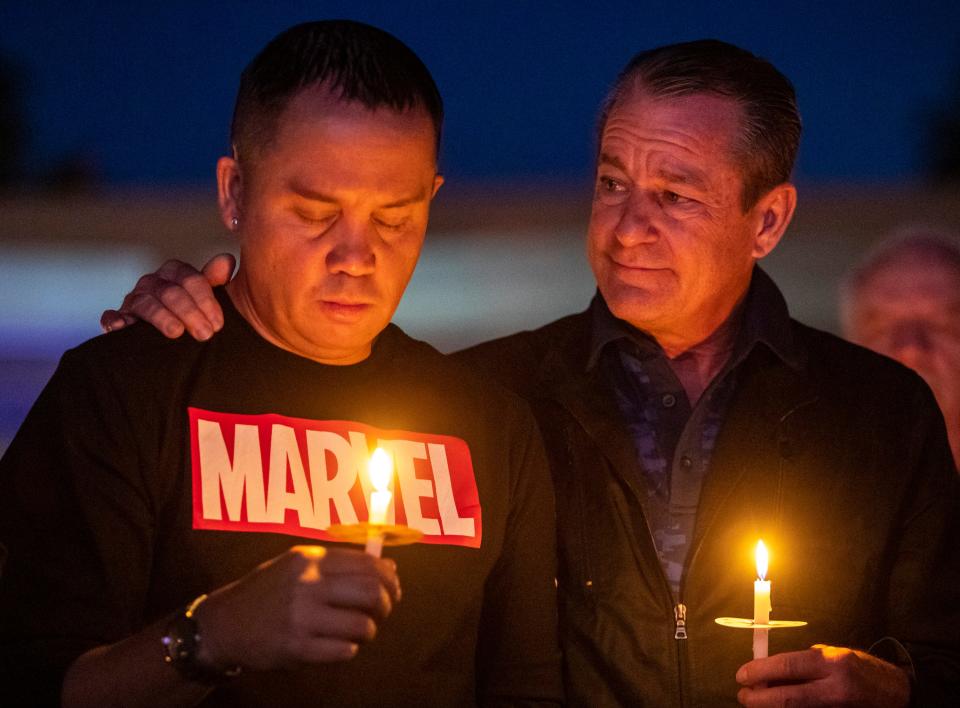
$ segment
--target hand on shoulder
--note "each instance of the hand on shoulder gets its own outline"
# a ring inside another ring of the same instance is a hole
[[[101,327],[107,332],[118,330],[139,320],[147,321],[169,338],[179,338],[185,331],[199,341],[206,341],[223,327],[223,312],[213,292],[213,287],[225,284],[231,279],[236,263],[234,255],[223,253],[213,256],[199,272],[192,266],[176,259],[168,260],[155,272],[142,276],[131,292],[126,295],[119,310],[105,310],[100,318]]]

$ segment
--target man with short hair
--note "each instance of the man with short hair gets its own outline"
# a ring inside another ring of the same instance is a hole
[[[797,193],[789,181],[801,130],[792,85],[773,65],[729,44],[707,40],[662,47],[638,54],[624,69],[604,105],[587,253],[600,290],[586,312],[461,352],[459,359],[485,369],[532,402],[547,446],[557,495],[560,611],[568,700],[575,705],[718,706],[739,700],[748,706],[951,704],[960,687],[960,545],[957,485],[940,415],[930,391],[918,377],[896,363],[792,320],[780,292],[756,263],[775,248],[792,218]],[[207,296],[193,270],[171,262],[127,297],[123,308],[171,330],[185,326],[195,334]],[[715,617],[752,617],[753,549],[759,538],[769,547],[773,619],[806,621],[806,626],[769,632],[771,657],[749,661],[752,632],[721,627]],[[103,324],[122,326],[118,313],[106,312]],[[192,279],[193,296],[177,282]]]
[[[883,242],[849,272],[841,288],[841,311],[844,334],[852,341],[897,360],[919,373],[933,390],[944,416],[955,463],[960,467],[960,246],[957,238],[943,231],[924,227],[911,227]]]
[[[220,217],[241,243],[242,264],[234,280],[214,294],[224,323],[218,337],[206,343],[166,340],[145,324],[68,351],[0,463],[0,546],[8,553],[0,581],[0,689],[3,705],[446,705],[557,704],[563,699],[556,631],[554,510],[546,460],[531,411],[517,396],[489,384],[389,323],[419,256],[431,201],[442,181],[435,168],[443,105],[429,72],[409,49],[387,33],[359,23],[336,21],[299,24],[273,39],[243,72],[232,129],[233,155],[217,162]],[[331,524],[353,525],[368,518],[367,461],[374,447],[384,448],[395,462],[387,519],[422,532],[420,544],[388,549],[389,560],[336,544]]]

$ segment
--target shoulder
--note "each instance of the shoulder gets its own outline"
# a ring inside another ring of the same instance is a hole
[[[454,354],[453,358],[460,363],[494,378],[504,386],[526,397],[533,393],[532,387],[550,359],[557,358],[565,359],[572,365],[584,357],[589,336],[590,320],[588,312],[582,312],[564,317],[534,330],[525,331],[479,344]]]
[[[524,418],[528,407],[521,397],[507,387],[490,367],[479,365],[476,360],[458,355],[445,355],[426,342],[414,339],[397,328],[391,334],[393,351],[401,353],[396,359],[412,377],[414,386],[421,392],[432,391],[430,395],[442,400],[444,408],[452,406],[464,411],[473,411],[475,415],[511,416],[511,412]]]
[[[941,444],[946,449],[946,430],[940,409],[928,384],[914,371],[894,360],[830,334],[802,325],[794,324],[797,340],[807,353],[806,372],[821,405],[821,412],[830,423],[838,440],[871,440],[893,457],[906,455],[909,448],[914,456],[923,454],[922,448]]]
[[[185,360],[189,360],[202,350],[205,344],[185,335],[177,339],[169,339],[152,326],[144,323],[137,323],[119,331],[97,336],[64,353],[60,366],[66,367],[128,374],[146,374],[153,368],[170,368]]]
[[[797,343],[805,353],[807,366],[812,375],[820,381],[822,385],[848,392],[857,398],[876,398],[894,401],[902,400],[899,395],[915,395],[928,392],[928,387],[917,373],[892,359],[829,333],[792,321],[793,332]]]
[[[61,396],[72,396],[99,401],[101,405],[111,408],[118,406],[129,415],[142,415],[147,411],[169,405],[191,378],[190,372],[207,350],[226,346],[223,331],[207,342],[198,342],[187,336],[169,340],[150,325],[138,323],[122,330],[95,337],[64,353],[49,384]]]
[[[113,359],[162,352],[165,356],[174,351],[201,347],[202,343],[185,334],[177,339],[169,339],[153,326],[143,322],[138,322],[120,330],[96,336],[67,351],[72,357],[82,359],[86,358]]]

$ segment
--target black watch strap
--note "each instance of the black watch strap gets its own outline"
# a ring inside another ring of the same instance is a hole
[[[198,659],[201,643],[201,639],[195,614],[197,609],[208,598],[206,594],[196,597],[183,611],[177,613],[168,623],[161,640],[165,650],[164,659],[166,663],[170,664],[182,675],[189,680],[204,683],[218,683],[241,673],[241,667],[237,666],[222,670],[215,669],[201,664]]]

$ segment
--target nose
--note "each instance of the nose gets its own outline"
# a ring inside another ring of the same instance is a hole
[[[931,350],[933,345],[931,334],[928,327],[922,322],[916,321],[900,322],[892,332],[890,342],[894,357],[909,366],[913,364]]]
[[[329,274],[345,274],[356,277],[373,274],[376,262],[376,256],[374,245],[377,234],[370,223],[359,219],[341,218],[338,222],[324,237],[332,240],[326,259],[326,264]]]
[[[621,215],[616,227],[615,234],[619,242],[625,247],[652,242],[659,238],[659,232],[654,222],[654,214],[658,206],[653,195],[637,189],[623,203]]]

